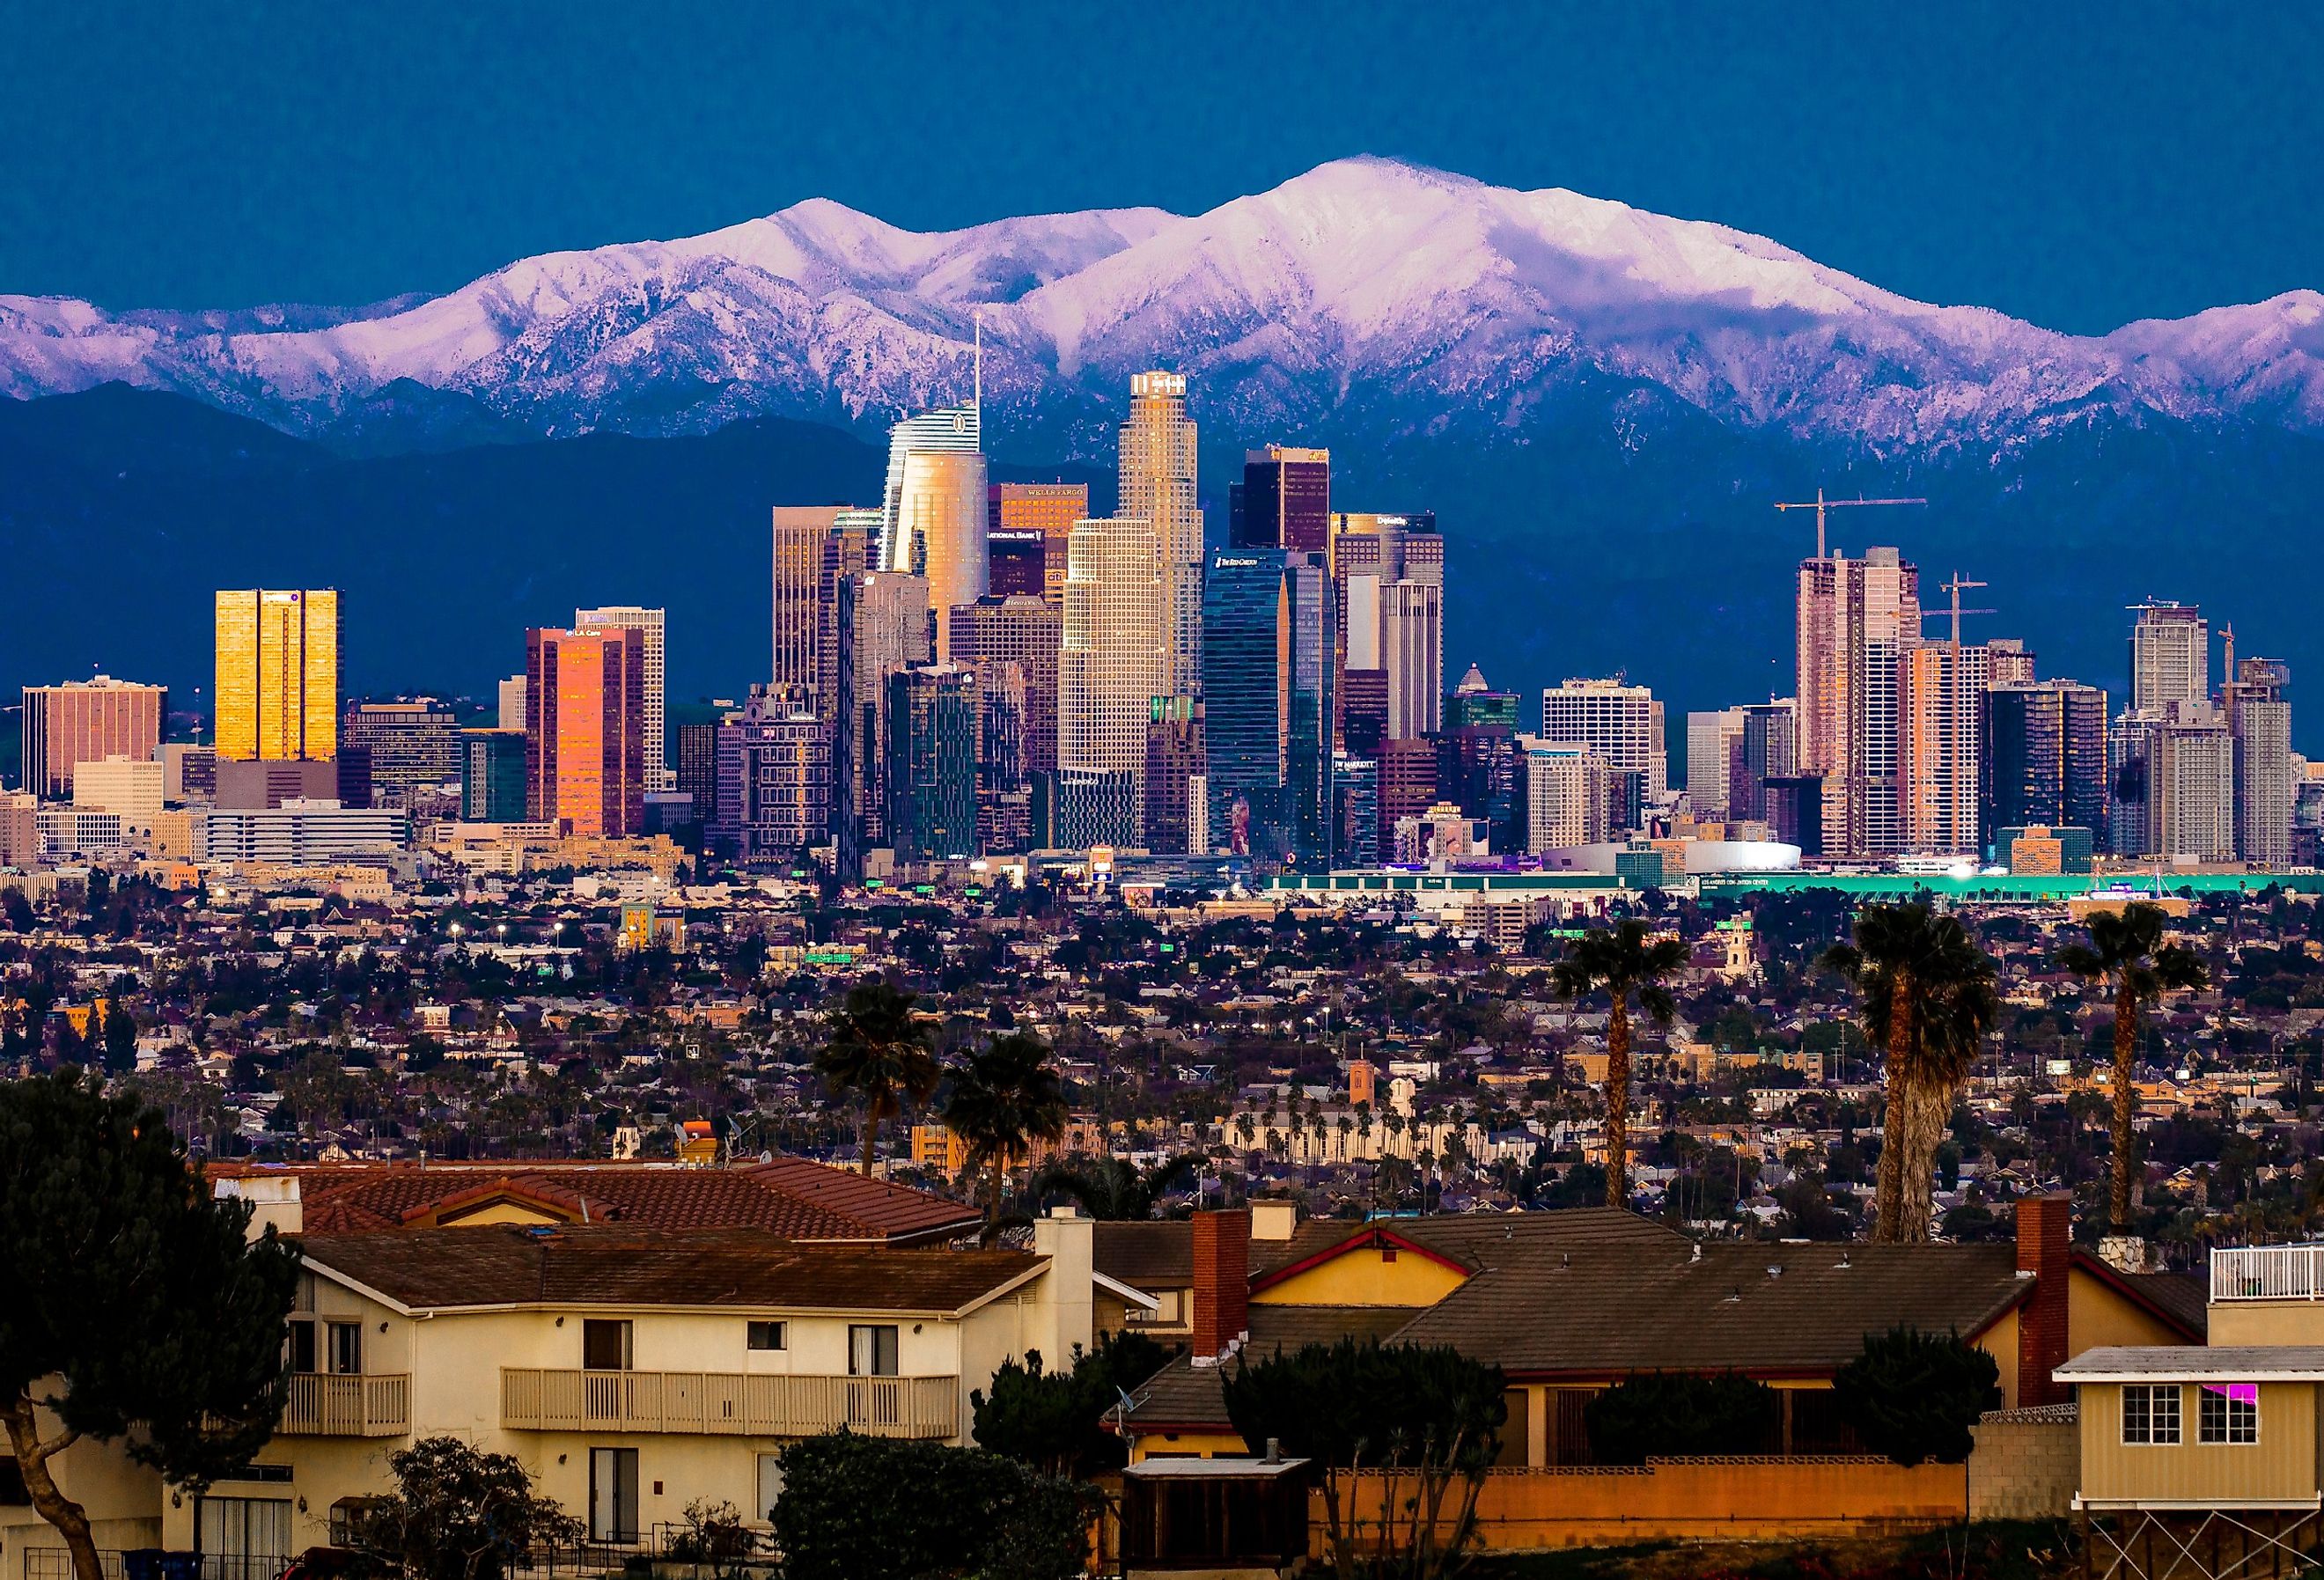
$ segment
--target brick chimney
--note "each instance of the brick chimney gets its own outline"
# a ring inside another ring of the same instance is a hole
[[[1193,1218],[1192,1363],[1198,1366],[1215,1364],[1234,1343],[1247,1337],[1247,1321],[1250,1215],[1247,1207],[1195,1213]]]
[[[2072,1398],[2071,1386],[2052,1381],[2052,1372],[2069,1359],[2069,1270],[2071,1254],[2070,1196],[2061,1193],[2022,1197],[2015,1206],[2017,1266],[2020,1274],[2033,1274],[2034,1288],[2031,1298],[2019,1308],[2018,1407],[2025,1408],[2067,1402]]]

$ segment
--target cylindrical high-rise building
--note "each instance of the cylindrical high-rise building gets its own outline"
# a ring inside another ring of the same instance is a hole
[[[978,403],[972,402],[908,418],[894,425],[884,497],[881,567],[890,571],[922,576],[927,580],[936,662],[949,662],[949,610],[983,596],[988,587],[988,490]]]
[[[1200,694],[1204,518],[1197,504],[1196,426],[1185,414],[1186,381],[1182,374],[1155,371],[1132,375],[1130,415],[1119,432],[1120,514],[1148,522],[1156,538],[1164,589],[1167,680],[1164,694],[1185,698]]]

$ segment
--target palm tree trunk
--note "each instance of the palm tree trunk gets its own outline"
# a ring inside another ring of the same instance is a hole
[[[2117,992],[2113,1039],[2113,1115],[2109,1231],[2116,1234],[2126,1233],[2131,1213],[2135,1103],[2133,1079],[2139,1031],[2139,1003],[2132,987],[2126,980]]]
[[[1003,1152],[996,1150],[992,1158],[991,1200],[990,1205],[987,1228],[983,1238],[986,1244],[996,1242],[999,1232],[1005,1177],[1005,1157]]]
[[[1618,994],[1614,997],[1609,1024],[1609,1064],[1606,1093],[1607,1113],[1604,1129],[1607,1153],[1606,1174],[1606,1206],[1618,1208],[1628,1206],[1627,1153],[1628,1136],[1627,1115],[1630,1072],[1629,1023],[1625,998]]]
[[[1908,1107],[1912,1097],[1913,984],[1909,973],[1897,971],[1890,991],[1885,1074],[1886,1095],[1882,1150],[1876,1175],[1875,1242],[1900,1243],[1904,1237],[1904,1183],[1910,1124]]]
[[[1916,1071],[1901,1107],[1904,1115],[1904,1132],[1901,1146],[1897,1243],[1925,1243],[1932,1230],[1933,1157],[1949,1127],[1956,1094],[1951,1087]]]
[[[874,1109],[868,1102],[864,1110],[861,1157],[861,1172],[867,1179],[872,1175],[876,1144],[878,1122]]]

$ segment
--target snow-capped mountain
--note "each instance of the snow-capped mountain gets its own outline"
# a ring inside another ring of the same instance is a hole
[[[1599,421],[1641,400],[1732,430],[1842,444],[1877,456],[1998,451],[2100,416],[2324,430],[2324,297],[2310,291],[2086,338],[2053,333],[1983,308],[1932,306],[1887,292],[1756,236],[1552,189],[1523,193],[1387,160],[1344,160],[1192,218],[1138,208],[1011,219],[945,234],[916,235],[820,199],[705,236],[528,258],[438,298],[406,298],[353,311],[279,307],[235,312],[106,311],[81,300],[0,295],[0,392],[25,398],[118,382],[180,393],[298,433],[339,438],[395,425],[446,402],[516,433],[704,433],[745,415],[800,416],[863,429],[964,393],[973,321],[983,319],[994,446],[1047,458],[1111,458],[1110,420],[1130,371],[1163,365],[1191,375],[1209,429],[1250,440],[1334,428],[1420,435],[1450,424],[1517,436],[1561,417]]]

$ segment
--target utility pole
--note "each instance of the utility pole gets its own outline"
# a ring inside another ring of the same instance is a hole
[[[1812,510],[1816,513],[1817,542],[1816,558],[1821,559],[1828,557],[1826,513],[1832,509],[1885,506],[1924,505],[1928,503],[1925,497],[1837,500],[1826,498],[1823,489],[1819,487],[1815,500],[1808,502],[1777,503],[1774,506],[1777,511]]]

